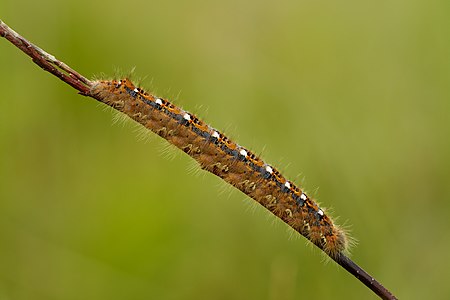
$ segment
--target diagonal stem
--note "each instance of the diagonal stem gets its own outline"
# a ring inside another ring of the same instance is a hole
[[[92,82],[65,64],[35,45],[30,42],[17,33],[0,20],[0,35],[8,40],[27,55],[31,57],[33,61],[43,69],[51,73],[76,89],[83,95],[89,96],[91,85],[92,87]]]
[[[93,82],[89,80],[62,62],[58,60],[52,55],[39,48],[21,36],[0,20],[0,36],[5,38],[26,54],[31,57],[33,61],[43,69],[51,73],[77,90],[82,95],[96,98],[90,92]],[[337,256],[331,258],[334,260],[346,270],[375,293],[382,299],[389,300],[398,299],[380,283],[345,255],[341,253]]]
[[[332,259],[346,270],[375,293],[381,298],[387,300],[393,300],[397,298],[379,282],[349,258],[341,253],[337,257]]]

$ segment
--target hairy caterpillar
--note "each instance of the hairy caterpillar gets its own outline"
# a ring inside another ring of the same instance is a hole
[[[218,176],[247,195],[252,198],[301,234],[331,257],[336,257],[341,253],[346,251],[349,243],[344,231],[335,225],[329,216],[310,198],[292,182],[288,180],[274,167],[266,163],[253,153],[233,142],[217,130],[209,126],[192,114],[176,106],[165,99],[154,96],[137,87],[128,79],[110,81],[102,80],[93,82],[90,93],[93,97],[102,102],[125,114],[148,129],[154,132],[192,157],[200,164],[201,168]]]
[[[278,171],[244,148],[231,141],[218,131],[202,122],[193,115],[175,106],[166,100],[149,94],[136,87],[127,79],[116,81],[91,81],[40,48],[34,45],[10,28],[0,20],[0,36],[5,38],[34,60],[32,61],[74,88],[82,95],[94,98],[118,110],[147,128],[155,132],[194,158],[206,170],[220,177],[258,202],[321,249],[353,276],[383,299],[397,299],[389,290],[345,255],[349,242],[344,231],[335,225],[322,209],[301,190],[281,175]]]

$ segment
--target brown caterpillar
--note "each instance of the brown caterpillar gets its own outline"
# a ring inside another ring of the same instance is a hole
[[[102,80],[93,83],[90,94],[100,101],[125,114],[148,129],[154,132],[192,157],[200,164],[202,169],[206,170],[218,176],[244,193],[255,200],[330,256],[334,258],[347,250],[348,242],[345,232],[334,224],[330,217],[326,215],[322,209],[297,186],[283,177],[275,168],[267,164],[253,153],[235,143],[215,129],[209,126],[192,114],[176,106],[165,99],[149,94],[136,86],[128,79],[110,81]]]

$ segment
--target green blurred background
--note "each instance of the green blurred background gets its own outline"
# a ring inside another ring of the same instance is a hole
[[[15,30],[88,77],[123,75],[136,67],[133,78],[143,78],[142,87],[173,100],[254,151],[302,185],[347,226],[359,242],[352,252],[352,258],[403,299],[450,299],[450,200],[450,2],[442,0],[364,1],[87,1],[34,1],[0,0],[0,18]],[[323,256],[260,207],[210,174],[193,171],[191,158],[174,150],[166,151],[165,143],[158,137],[142,140],[133,124],[113,125],[113,114],[93,100],[79,96],[72,88],[40,69],[4,39],[0,42],[0,299],[376,299],[368,289],[334,263],[323,263]]]

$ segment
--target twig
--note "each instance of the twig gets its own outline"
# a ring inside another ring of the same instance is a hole
[[[381,299],[398,299],[388,290],[379,282],[349,258],[343,254],[339,254],[334,260],[345,269],[354,276],[361,282],[378,295]]]
[[[31,57],[33,61],[43,69],[53,74],[77,90],[78,90],[81,95],[88,96],[96,99],[96,97],[90,92],[93,82],[89,80],[65,64],[35,45],[30,42],[8,27],[5,23],[0,20],[0,35],[8,40],[26,54]],[[349,258],[343,254],[341,254],[331,258],[334,260],[346,270],[380,297],[387,300],[398,299],[380,283],[361,268]]]
[[[33,61],[43,69],[51,73],[76,89],[83,95],[90,96],[90,87],[92,86],[92,82],[54,57],[35,45],[31,43],[9,27],[0,19],[0,35],[8,40],[18,48],[31,57]]]

